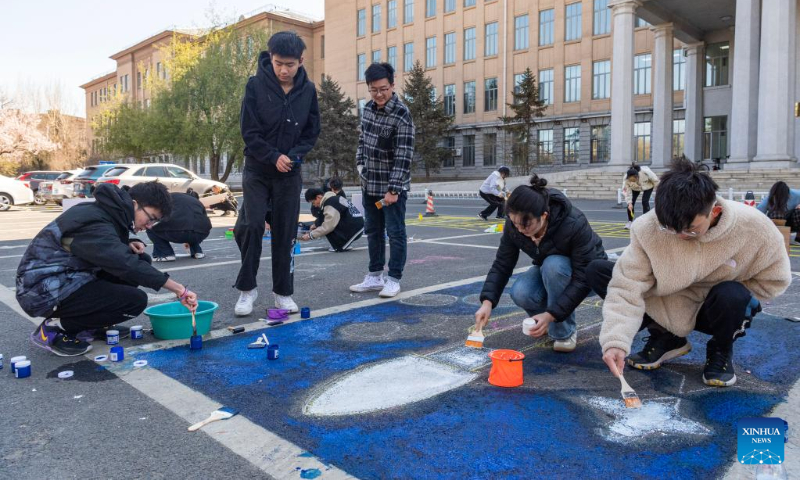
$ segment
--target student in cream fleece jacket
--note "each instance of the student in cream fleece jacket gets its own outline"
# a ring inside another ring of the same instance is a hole
[[[791,281],[790,264],[781,235],[768,218],[755,209],[716,196],[717,185],[707,174],[698,172],[689,160],[677,160],[670,171],[663,176],[657,194],[655,209],[633,222],[630,243],[616,264],[601,260],[592,262],[587,269],[587,278],[594,291],[604,298],[603,322],[599,338],[605,362],[614,375],[622,372],[625,357],[629,354],[634,337],[640,329],[647,328],[650,335],[643,350],[627,359],[628,364],[639,369],[657,369],[662,362],[688,353],[692,348],[686,337],[694,330],[711,335],[702,378],[707,385],[730,386],[737,381],[732,362],[734,341],[744,335],[752,319],[760,310],[760,301],[770,300],[783,293]]]

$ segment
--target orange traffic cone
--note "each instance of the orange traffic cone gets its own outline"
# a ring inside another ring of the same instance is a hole
[[[434,207],[433,192],[430,190],[427,191],[427,196],[426,209],[425,216],[438,216],[436,215]]]

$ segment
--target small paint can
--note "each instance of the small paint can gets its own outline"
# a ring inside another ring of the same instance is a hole
[[[106,333],[107,341],[107,345],[115,345],[119,344],[119,338],[120,340],[119,331],[117,330],[107,330]]]
[[[15,375],[15,367],[16,363],[27,360],[27,356],[15,356],[10,359],[10,363],[11,373]]]
[[[301,310],[301,317],[302,319],[306,319],[310,318],[311,314],[310,313],[310,308],[308,307],[303,307]]]
[[[16,362],[15,367],[15,378],[26,378],[31,376],[31,362],[27,360],[24,360]]]
[[[527,318],[523,321],[522,326],[522,330],[523,334],[527,335],[531,335],[531,330],[536,326],[537,322],[532,318]]]
[[[198,350],[202,349],[202,336],[198,335],[194,335],[190,337],[190,349],[193,350]]]
[[[277,344],[273,344],[268,347],[267,356],[268,360],[277,360],[279,357],[279,345]]]
[[[130,338],[133,340],[139,340],[143,338],[143,327],[140,325],[135,325],[130,328]]]
[[[124,348],[121,346],[115,346],[110,349],[110,357],[111,361],[116,362],[120,362],[124,360]]]
[[[3,367],[3,358],[4,358],[2,354],[0,354],[0,369],[4,368]]]

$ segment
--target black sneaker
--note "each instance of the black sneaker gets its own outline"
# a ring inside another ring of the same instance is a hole
[[[731,386],[736,383],[736,377],[732,361],[733,355],[733,345],[726,346],[722,346],[713,339],[707,343],[706,361],[703,376],[704,383],[708,385],[722,387]]]
[[[488,219],[488,217],[483,215],[484,214],[479,213],[477,216],[484,221],[487,221]]]
[[[673,359],[686,354],[690,352],[692,347],[686,338],[679,337],[669,332],[650,330],[650,336],[646,338],[646,343],[644,347],[641,351],[627,359],[627,363],[633,367],[642,370],[650,370],[659,368],[663,362]]]
[[[73,336],[68,335],[57,327],[46,325],[47,319],[31,334],[31,340],[34,345],[52,352],[57,355],[62,356],[77,356],[85,354],[93,348],[90,344]]]

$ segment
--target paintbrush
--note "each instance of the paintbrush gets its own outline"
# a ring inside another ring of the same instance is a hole
[[[617,375],[621,383],[621,395],[625,404],[626,408],[642,408],[642,403],[640,399],[634,390],[630,386],[626,381],[615,365],[615,369],[617,370]]]
[[[483,345],[485,337],[481,329],[477,331],[473,331],[468,337],[464,345],[468,347],[479,348],[483,348]]]
[[[195,313],[192,309],[191,313],[192,319],[193,336],[197,337],[197,329],[196,322]]]
[[[188,431],[195,431],[201,428],[209,423],[214,422],[220,420],[226,420],[234,416],[240,412],[238,410],[231,407],[225,407],[223,406],[211,413],[209,417],[202,421],[194,424],[188,427]]]

